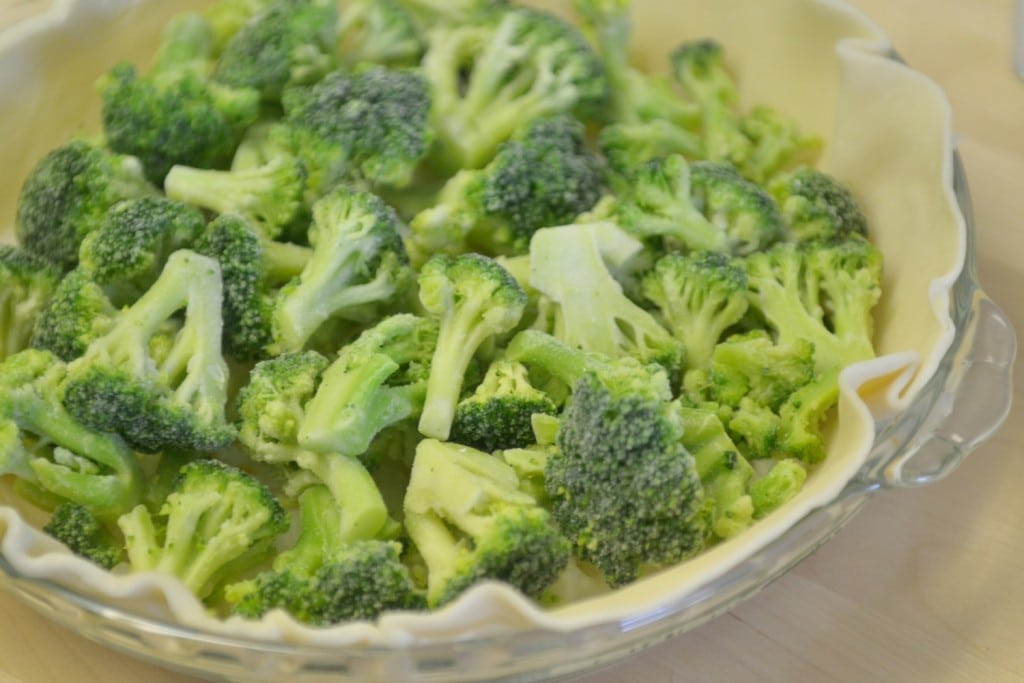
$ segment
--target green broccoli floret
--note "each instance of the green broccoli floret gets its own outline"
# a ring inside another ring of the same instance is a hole
[[[114,152],[133,155],[141,161],[147,177],[155,184],[161,184],[169,169],[177,164],[206,168],[227,167],[244,130],[259,116],[259,95],[254,89],[229,87],[211,82],[208,75],[213,62],[214,33],[208,23],[200,14],[184,13],[172,19],[166,28],[152,68],[140,77],[132,64],[120,63],[99,80],[98,86],[102,97],[102,125],[107,144]]]
[[[673,371],[681,365],[684,350],[681,344],[649,313],[635,304],[623,293],[621,285],[614,279],[602,256],[596,232],[601,224],[578,224],[537,230],[531,243],[531,284],[555,305],[553,335],[574,347],[613,356],[633,356],[645,362],[660,362]]]
[[[274,0],[219,0],[203,10],[202,15],[209,25],[212,35],[212,50],[214,55],[219,56],[228,42],[240,31],[242,27],[259,14],[268,9]]]
[[[741,170],[745,177],[759,183],[767,182],[784,169],[802,163],[810,163],[816,158],[822,146],[822,142],[820,138],[802,133],[795,122],[786,118],[776,110],[766,105],[756,105],[740,121],[741,131],[750,139],[753,146],[749,158]]]
[[[505,581],[532,598],[538,598],[564,569],[569,559],[569,544],[552,526],[548,513],[530,496],[519,489],[519,481],[513,469],[496,457],[464,446],[427,439],[418,445],[404,504],[406,530],[427,566],[427,601],[430,606],[444,605],[481,580]]]
[[[874,357],[872,342],[873,325],[871,311],[879,299],[882,273],[882,257],[880,251],[865,240],[852,238],[838,243],[814,243],[802,246],[785,243],[777,245],[769,251],[751,255],[746,259],[752,307],[762,314],[782,344],[800,340],[813,342],[816,367],[820,372]]]
[[[30,346],[33,336],[33,330],[37,320],[44,314],[61,280],[61,273],[51,262],[13,246],[0,244],[0,331],[0,361]]]
[[[471,23],[488,14],[506,7],[510,4],[508,0],[400,0],[401,4],[409,10],[417,21],[427,29],[432,28],[435,24]]]
[[[728,165],[703,162],[688,164],[681,155],[672,156],[651,160],[629,175],[630,184],[619,196],[613,215],[622,228],[642,238],[662,235],[689,249],[741,255],[764,249],[780,239],[783,233],[782,217],[771,196],[757,185],[744,179]]]
[[[655,159],[677,155],[690,159],[700,158],[702,152],[700,139],[685,129],[664,120],[654,120],[634,123],[618,123],[603,127],[598,137],[598,145],[613,172],[612,183],[623,191],[627,191],[631,184],[630,176],[639,168]]]
[[[703,547],[705,532],[702,511],[705,505],[701,483],[694,458],[681,443],[684,426],[677,405],[661,398],[651,389],[638,388],[644,373],[638,372],[622,380],[622,373],[609,377],[590,371],[573,388],[571,399],[563,415],[557,439],[558,450],[548,458],[545,473],[546,488],[551,500],[551,513],[559,528],[571,539],[576,556],[597,566],[613,588],[631,582],[646,571],[663,567],[689,557]]]
[[[427,314],[440,322],[437,345],[432,358],[425,402],[418,427],[425,436],[441,439],[448,438],[466,372],[475,353],[485,341],[514,328],[522,316],[526,303],[526,294],[510,273],[491,259],[475,254],[465,254],[454,257],[435,255],[421,269],[419,279],[419,297]]]
[[[492,158],[499,145],[522,125],[539,117],[574,112],[585,118],[594,116],[607,100],[607,86],[601,61],[579,32],[561,19],[542,11],[523,6],[489,13],[474,23],[459,22],[438,26],[428,34],[428,48],[422,63],[422,71],[429,83],[432,96],[431,121],[438,134],[438,144],[434,159],[438,166],[449,172],[464,168],[480,168]]]
[[[70,413],[93,429],[118,433],[136,449],[155,453],[167,448],[182,448],[200,451],[215,451],[227,445],[234,437],[234,430],[225,419],[228,377],[227,365],[221,353],[222,299],[220,268],[216,261],[184,249],[171,254],[159,278],[134,304],[117,313],[108,332],[90,343],[84,354],[70,363],[64,401]],[[179,323],[174,318],[184,308],[184,320]]]
[[[740,321],[748,310],[746,270],[727,256],[711,252],[696,252],[689,254],[672,252],[659,259],[654,268],[642,279],[642,290],[645,297],[655,304],[675,337],[684,344],[686,368],[704,368],[709,361],[713,351],[725,332]]]
[[[433,134],[428,124],[431,95],[428,84],[418,72],[376,66],[355,72],[340,70],[332,72],[312,86],[288,88],[283,97],[285,124],[280,133],[288,146],[308,166],[310,191],[317,197],[341,182],[403,187],[409,184],[417,167],[430,148]]]
[[[275,538],[287,530],[289,523],[286,513],[268,489],[251,475],[217,460],[201,459],[189,463],[181,469],[177,483],[154,519],[146,507],[139,505],[118,519],[118,525],[124,535],[129,563],[133,572],[157,571],[175,576],[201,599],[209,596],[220,582],[240,565],[249,565],[266,554]]]
[[[391,66],[413,66],[418,64],[425,47],[425,41],[412,14],[403,4],[401,0],[350,0],[343,9],[338,26],[340,60],[346,65],[354,66],[363,62]]]
[[[384,305],[394,300],[411,285],[413,276],[399,231],[400,222],[395,212],[376,195],[339,186],[316,202],[313,207],[313,223],[308,233],[313,248],[307,264],[300,274],[275,294],[272,317],[274,343],[271,349],[273,353],[301,350],[328,319],[356,315],[368,306]]]
[[[275,0],[245,24],[227,41],[212,73],[212,80],[230,87],[255,89],[265,101],[277,102],[288,85],[314,82],[333,68],[338,14],[336,3],[319,0]]]
[[[822,424],[838,400],[838,368],[821,374],[791,394],[779,410],[780,424],[780,432],[777,450],[784,456],[795,458],[806,464],[815,464],[823,460],[826,454],[826,447]]]
[[[48,304],[35,321],[31,342],[32,348],[51,352],[63,361],[69,362],[84,354],[90,343],[106,334],[113,326],[118,310],[112,303],[103,288],[81,270],[75,269],[65,276],[57,286]]]
[[[226,595],[234,614],[255,620],[274,609],[283,609],[300,622],[323,626],[350,620],[375,618],[386,610],[417,609],[425,606],[422,592],[415,586],[408,569],[400,560],[401,546],[398,542],[375,539],[348,539],[339,527],[338,504],[325,486],[312,486],[299,495],[301,530],[295,546],[281,554],[275,562],[272,571],[263,572],[253,579],[227,586]]]
[[[306,181],[306,168],[300,160],[287,154],[282,154],[257,167],[234,170],[215,170],[176,165],[169,170],[164,182],[165,192],[169,198],[207,209],[219,214],[236,214],[244,216],[267,238],[275,238],[302,213]]]
[[[794,497],[802,489],[808,475],[806,467],[796,460],[792,459],[784,459],[775,463],[767,474],[753,481],[749,488],[749,494],[754,507],[756,519],[763,517]]]
[[[95,431],[75,419],[62,405],[61,395],[67,367],[55,356],[45,351],[29,349],[8,357],[0,366],[0,474],[11,474],[61,499],[82,505],[99,518],[110,519],[129,509],[139,501],[142,488],[142,473],[135,456],[120,438],[112,434]]]
[[[389,426],[419,416],[424,404],[431,359],[437,342],[438,330],[436,323],[410,314],[397,314],[384,319],[361,334],[357,340],[341,349],[336,360],[324,372],[317,392],[305,407],[305,415],[300,425],[298,439],[301,446],[319,452],[335,452],[362,459],[376,435]]]
[[[488,254],[526,253],[533,232],[540,228],[564,224],[591,208],[601,196],[603,174],[599,157],[585,148],[583,124],[568,116],[539,118],[525,126],[511,140],[501,144],[494,159],[484,169],[460,171],[443,187],[434,206],[418,214],[410,224],[415,246],[427,256],[439,252],[455,254],[470,250]]]
[[[105,569],[112,569],[124,559],[124,550],[122,540],[100,521],[96,517],[88,508],[79,503],[61,503],[55,510],[49,522],[43,527],[43,531],[66,546],[75,554],[88,560]]]
[[[781,208],[786,225],[789,241],[802,242],[821,240],[843,240],[856,235],[867,237],[867,221],[851,192],[835,178],[813,168],[804,166],[774,179],[769,188]]]
[[[103,223],[108,209],[120,200],[153,195],[157,191],[146,181],[140,161],[134,157],[114,154],[83,140],[74,140],[48,153],[28,175],[21,189],[17,207],[16,236],[25,250],[50,261],[62,269],[69,269],[77,263],[79,246],[84,237]]]
[[[545,394],[531,385],[526,367],[515,361],[499,358],[490,365],[481,384],[476,389],[474,394],[460,401],[456,408],[451,431],[451,440],[486,452],[525,447],[535,443],[532,420],[534,414],[556,415],[557,411],[555,403]]]

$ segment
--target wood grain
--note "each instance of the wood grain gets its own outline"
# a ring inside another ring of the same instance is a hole
[[[1024,367],[1015,369],[1016,405],[1005,427],[944,481],[919,489],[886,492],[875,496],[847,528],[797,568],[730,613],[694,631],[661,644],[620,665],[582,679],[588,683],[744,682],[797,683],[896,681],[903,683],[1006,683],[1024,681],[1024,514]],[[955,126],[975,205],[979,274],[984,287],[1019,329],[1024,330],[1024,99],[1024,85],[1012,74],[1012,7],[1008,0],[851,0],[885,29],[905,59],[944,88],[952,103]],[[0,683],[47,683],[72,680],[82,683],[186,683],[195,679],[163,671],[95,645],[39,617],[10,596],[0,592]],[[25,11],[19,2],[0,0],[0,22],[8,22]]]

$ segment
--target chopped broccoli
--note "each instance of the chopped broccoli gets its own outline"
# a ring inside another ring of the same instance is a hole
[[[114,323],[118,310],[111,302],[103,288],[81,270],[75,268],[61,280],[46,308],[42,310],[35,322],[31,343],[32,348],[48,351],[68,363],[84,354],[90,343],[107,333]]]
[[[767,474],[753,481],[749,488],[749,494],[753,504],[756,518],[763,517],[794,497],[802,489],[807,477],[807,468],[798,461],[793,459],[784,459],[775,463]]]
[[[118,525],[124,535],[129,563],[134,572],[157,571],[175,576],[201,599],[209,596],[221,581],[241,564],[248,565],[265,555],[275,538],[288,529],[288,517],[278,502],[264,485],[250,475],[217,460],[201,459],[189,463],[181,469],[177,483],[154,519],[146,507],[139,505],[119,518]]]
[[[525,447],[535,443],[532,422],[533,414],[555,415],[557,411],[555,403],[546,395],[531,385],[525,366],[515,361],[499,358],[490,365],[481,384],[476,389],[474,394],[460,401],[456,408],[451,431],[451,440],[486,452]]]
[[[422,72],[430,84],[432,97],[431,122],[439,135],[434,162],[447,171],[482,167],[492,158],[499,145],[523,124],[539,117],[575,111],[585,118],[595,115],[607,99],[607,85],[600,60],[578,30],[553,15],[533,8],[516,7],[487,13],[475,23],[459,22],[438,26],[428,34],[428,48],[422,63]]]
[[[746,270],[726,256],[711,252],[697,252],[689,254],[673,252],[659,259],[654,268],[642,280],[643,295],[656,305],[673,335],[684,344],[687,369],[702,368],[707,365],[715,348],[727,330],[740,321],[748,310]]]
[[[318,0],[275,0],[244,24],[226,43],[213,71],[212,79],[229,87],[255,89],[265,101],[278,102],[287,85],[314,82],[333,68],[337,25],[337,8],[335,3]]]
[[[575,347],[612,356],[635,356],[645,362],[660,362],[673,371],[681,365],[683,346],[649,313],[628,299],[606,265],[601,253],[596,232],[601,224],[577,224],[537,230],[531,243],[531,284],[555,304],[554,336]]]
[[[77,263],[79,246],[84,237],[102,224],[108,209],[120,200],[156,194],[156,190],[146,181],[140,161],[136,157],[113,154],[84,140],[76,139],[48,153],[28,175],[21,189],[17,207],[16,236],[25,250],[50,261],[60,268],[69,269]]]
[[[503,8],[509,5],[509,0],[400,0],[401,4],[409,10],[417,21],[423,26],[428,29],[437,24],[466,23],[471,23],[492,12]]]
[[[769,187],[780,207],[786,224],[789,241],[802,242],[821,240],[842,240],[857,235],[867,237],[867,221],[851,192],[835,178],[813,168],[805,166],[775,178]]]
[[[346,65],[353,66],[362,63],[371,63],[389,66],[413,66],[417,64],[425,48],[425,41],[412,14],[403,4],[401,0],[349,0],[342,11],[338,27],[340,60]]]
[[[46,533],[66,546],[76,555],[85,558],[103,568],[110,569],[119,564],[124,558],[123,542],[86,507],[80,504],[67,502],[59,505],[54,511],[50,521],[42,528]]]
[[[118,433],[137,449],[154,453],[168,447],[186,448],[201,451],[216,451],[233,440],[235,431],[225,419],[228,369],[221,352],[222,306],[220,268],[216,261],[184,249],[171,254],[159,278],[134,304],[117,313],[108,332],[90,343],[84,354],[70,363],[64,401],[70,413],[87,425],[98,430]],[[180,327],[173,317],[184,308],[186,313]]]
[[[199,14],[184,13],[174,18],[167,26],[153,65],[147,74],[139,76],[132,64],[120,63],[99,80],[98,84],[103,100],[102,121],[105,138],[110,148],[116,152],[135,156],[140,160],[150,181],[159,185],[171,167],[178,164],[207,168],[227,167],[244,130],[259,116],[259,95],[254,89],[229,87],[210,81],[208,75],[212,60],[214,35],[208,22]]]
[[[777,450],[785,456],[796,458],[804,463],[815,464],[823,460],[826,454],[826,447],[822,425],[830,410],[838,401],[838,369],[834,369],[817,376],[791,394],[779,410],[780,422],[780,432]]]
[[[599,132],[598,145],[612,171],[619,177],[613,176],[612,182],[616,183],[627,192],[631,184],[630,175],[639,168],[655,159],[677,155],[688,159],[699,158],[701,154],[700,140],[688,131],[666,121],[659,119],[635,123],[619,123],[606,126]]]
[[[276,293],[272,318],[274,340],[271,351],[276,352],[301,350],[328,319],[356,314],[363,307],[388,304],[405,291],[413,276],[399,231],[400,222],[395,212],[376,195],[339,186],[316,202],[313,207],[313,222],[308,235],[313,248],[308,262],[300,274]]]
[[[409,314],[397,314],[384,319],[362,333],[357,340],[341,349],[337,359],[324,372],[318,389],[305,408],[305,416],[300,425],[298,439],[301,446],[318,452],[335,452],[362,459],[376,435],[389,426],[411,418],[418,418],[425,399],[431,358],[436,344],[438,332],[437,323]]]
[[[745,177],[759,183],[767,182],[784,169],[805,162],[813,161],[819,152],[822,145],[820,138],[803,134],[796,123],[784,117],[776,110],[765,105],[757,105],[739,121],[742,132],[751,140],[753,147],[747,160],[741,170]]]
[[[274,0],[218,0],[203,10],[202,15],[208,23],[212,34],[212,53],[218,57],[228,42],[240,31],[242,27],[259,14],[268,9]]]
[[[142,472],[135,456],[120,438],[112,434],[97,432],[78,421],[62,405],[61,394],[67,367],[49,352],[29,349],[9,357],[0,364],[0,474],[12,474],[59,498],[82,505],[98,518],[109,519],[129,509],[139,501],[142,488]]]
[[[0,331],[0,361],[28,347],[33,339],[33,330],[37,320],[44,314],[61,280],[61,272],[47,260],[10,245],[0,245]]]
[[[418,72],[378,67],[352,72],[344,70],[333,71],[312,86],[289,88],[284,95],[285,126],[281,130],[287,145],[304,161],[309,173],[309,189],[317,196],[325,193],[340,182],[377,184],[402,188],[411,182],[413,173],[430,148],[432,141],[432,132],[428,125],[431,93],[427,83]]]
[[[404,504],[406,530],[427,565],[427,601],[430,606],[444,605],[478,582],[491,579],[508,583],[535,599],[555,581],[569,560],[569,544],[551,525],[548,513],[533,498],[519,490],[519,482],[514,470],[496,457],[464,446],[427,439],[418,445]]]
[[[511,275],[493,260],[476,254],[465,254],[454,257],[435,255],[421,268],[419,279],[419,295],[426,312],[440,322],[437,343],[432,359],[425,402],[418,427],[425,436],[441,439],[448,438],[466,372],[475,353],[485,341],[514,328],[522,316],[526,303],[526,294]]]

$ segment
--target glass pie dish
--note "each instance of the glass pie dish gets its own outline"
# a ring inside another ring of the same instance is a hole
[[[879,311],[879,358],[844,372],[843,395],[828,461],[802,495],[743,536],[723,544],[692,561],[616,592],[544,612],[502,586],[484,585],[435,615],[386,615],[378,625],[361,624],[315,632],[277,618],[253,625],[215,622],[179,587],[157,577],[110,577],[68,555],[36,531],[38,516],[0,491],[0,580],[15,594],[46,615],[101,643],[170,667],[211,678],[245,681],[297,680],[480,681],[556,679],[601,666],[713,618],[759,590],[825,542],[879,489],[917,486],[943,477],[999,425],[1008,411],[1014,338],[1006,319],[975,283],[970,202],[962,169],[951,143],[946,102],[927,80],[898,63],[879,31],[849,8],[830,0],[747,0],[722,11],[708,0],[676,3],[671,13],[693,21],[665,21],[662,4],[637,2],[638,43],[648,47],[651,64],[676,41],[706,32],[721,39],[738,61],[742,83],[755,83],[744,97],[778,106],[828,141],[824,167],[849,182],[863,199],[887,262],[887,297]],[[152,1],[59,2],[44,16],[19,25],[0,36],[0,60],[12,66],[10,80],[0,87],[0,106],[15,144],[3,154],[13,179],[45,151],[80,129],[94,129],[96,105],[91,79],[117,59],[144,55],[170,9]],[[10,215],[17,186],[0,188],[0,205]],[[780,47],[786,34],[801,35],[801,47]],[[778,21],[755,34],[753,24]],[[181,2],[174,11],[203,3]],[[910,133],[904,117],[915,117]],[[757,9],[771,6],[771,18]]]

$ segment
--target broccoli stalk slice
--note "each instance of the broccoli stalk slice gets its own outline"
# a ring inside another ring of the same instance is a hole
[[[363,540],[376,537],[384,527],[388,519],[387,508],[381,492],[367,469],[358,459],[338,454],[321,454],[308,451],[299,451],[294,460],[301,468],[310,472],[328,488],[340,509],[339,537],[347,541]]]
[[[264,241],[263,245],[261,262],[265,281],[271,285],[278,285],[286,283],[299,276],[309,263],[313,250],[309,247],[286,242],[272,241]]]
[[[320,483],[306,488],[298,497],[301,526],[300,533],[294,545],[278,555],[273,564],[273,569],[278,572],[287,571],[298,577],[310,577],[326,563],[335,556],[342,545],[354,539],[344,539],[341,530],[341,517],[338,513],[338,501],[328,487]]]

